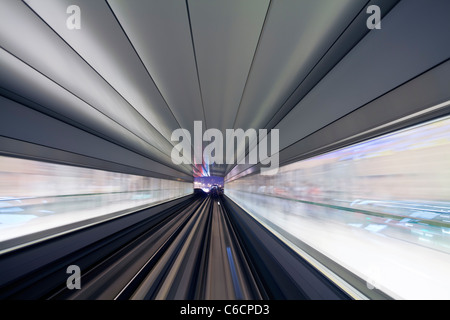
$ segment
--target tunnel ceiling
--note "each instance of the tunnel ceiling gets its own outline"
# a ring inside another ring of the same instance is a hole
[[[385,15],[399,1],[322,0],[318,1],[232,0],[222,1],[200,0],[179,1],[155,0],[126,1],[120,0],[93,1],[53,0],[3,0],[0,9],[1,38],[0,67],[4,70],[0,85],[4,89],[42,106],[41,111],[63,119],[75,126],[87,129],[101,137],[182,173],[198,175],[200,170],[188,164],[174,165],[170,155],[176,142],[171,140],[172,131],[180,127],[193,132],[194,121],[203,121],[203,129],[214,128],[221,129],[280,128],[280,146],[284,148],[370,101],[423,71],[428,65],[400,75],[385,86],[362,83],[361,94],[349,102],[329,89],[339,83],[344,90],[354,72],[360,72],[361,65],[349,66],[347,59],[355,60],[379,38],[379,46],[385,41],[394,41],[397,35],[373,34],[366,27],[366,6],[372,3],[381,3]],[[80,9],[80,29],[69,29],[67,8],[75,3]],[[225,176],[233,170],[234,165],[212,165],[209,171],[211,175]],[[342,98],[332,113],[325,114],[330,106],[318,100],[327,90],[331,92],[326,103],[335,98]],[[428,63],[433,66],[448,57],[438,56]],[[325,107],[313,114],[311,109],[320,104]],[[376,87],[366,94],[364,85]],[[396,21],[403,16],[399,7]],[[386,30],[390,22],[386,19]]]

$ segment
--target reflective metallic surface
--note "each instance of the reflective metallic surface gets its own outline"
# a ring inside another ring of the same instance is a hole
[[[0,0],[0,299],[450,299],[450,137],[450,25],[448,0],[212,0],[103,0]],[[75,265],[82,275],[80,291],[71,291],[67,283],[67,267]],[[198,190],[195,178],[220,177],[225,189],[216,181]],[[226,143],[238,129],[256,134],[231,144]],[[370,28],[371,8],[379,7],[379,28]],[[174,162],[173,151],[179,151],[175,132],[181,132],[184,153]],[[228,164],[214,163],[220,152],[236,155]],[[263,175],[271,155],[276,172],[273,176]],[[212,138],[227,148],[212,152]],[[190,155],[208,155],[192,164]],[[250,160],[257,150],[258,160]]]

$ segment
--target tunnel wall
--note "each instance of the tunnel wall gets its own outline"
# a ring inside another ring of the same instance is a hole
[[[295,238],[325,255],[366,281],[368,286],[375,287],[396,298],[417,299],[441,298],[447,294],[442,291],[442,283],[447,277],[441,271],[450,266],[450,171],[448,165],[450,158],[450,117],[447,116],[321,155],[283,166],[275,176],[254,174],[225,183],[225,194],[257,219],[270,228],[282,239]],[[437,271],[436,265],[443,267]],[[410,284],[414,278],[414,287]]]

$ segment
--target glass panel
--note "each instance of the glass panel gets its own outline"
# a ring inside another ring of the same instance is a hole
[[[0,156],[0,242],[9,239],[105,215],[140,206],[153,204],[173,199],[193,193],[193,183],[165,180],[147,177],[43,162]]]

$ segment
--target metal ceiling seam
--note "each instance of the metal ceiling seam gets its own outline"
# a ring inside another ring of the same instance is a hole
[[[130,38],[124,28],[122,24],[115,13],[113,9],[107,0],[104,1],[111,12],[114,18],[122,31],[139,60],[144,69],[164,102],[165,105],[174,119],[178,125],[179,128],[183,128],[173,112],[170,106],[153,78],[138,52]],[[175,145],[175,143],[170,140],[166,137],[167,142],[168,140],[170,144]]]
[[[159,134],[162,139],[166,141],[173,146],[174,144],[157,129],[130,103],[127,99],[98,72],[90,63],[85,60],[81,54],[77,51],[55,30],[29,5],[23,0],[22,1],[23,5],[24,4],[51,30],[88,66],[111,88],[122,98],[124,102],[130,106],[145,122],[149,124],[150,127],[154,129],[155,132]],[[131,131],[132,130],[127,129],[127,130],[144,141],[148,144],[151,145],[157,149],[162,153],[166,155],[165,153],[155,146],[136,134]],[[91,104],[87,104],[93,108],[100,112],[97,108],[94,108]],[[155,83],[155,86],[160,94],[159,90]],[[126,128],[122,125],[115,121],[117,123],[126,129]],[[153,79],[150,77],[153,83]],[[126,34],[124,35],[128,38]],[[141,58],[138,56],[139,60]],[[50,79],[47,75],[46,77]],[[108,118],[112,120],[109,116]],[[69,92],[73,93],[66,89]],[[79,99],[83,101],[85,100]],[[174,118],[178,122],[178,121]]]
[[[310,75],[316,68],[328,53],[350,27],[358,17],[361,13],[365,13],[365,9],[371,0],[367,0],[366,4],[361,9],[344,29],[341,33],[324,53],[299,84],[285,100],[281,105],[279,109],[273,114],[272,118],[268,121],[264,127],[270,131],[273,128],[267,128],[267,127],[275,116],[279,113],[284,106]],[[327,75],[329,71],[328,71],[316,82],[318,83]],[[342,58],[337,61],[329,70],[333,69],[346,54]],[[361,37],[355,45],[370,31],[368,29],[362,38]],[[312,88],[306,92],[303,96],[306,96]],[[347,53],[352,50],[354,46],[349,49]],[[279,121],[272,126],[275,127],[280,121]],[[295,103],[291,109],[295,107]],[[289,113],[289,109],[285,116]],[[285,117],[283,116],[281,119]]]
[[[195,47],[195,43],[194,38],[192,26],[191,17],[188,0],[185,0],[185,3],[187,12],[187,16],[189,24],[189,28],[191,39],[192,46],[195,65],[196,73],[198,84],[200,94],[200,98],[201,102],[203,115],[204,119],[205,130],[209,129],[208,128],[207,125],[207,121],[205,109],[204,104],[203,93],[200,78],[198,64],[197,56]],[[201,165],[204,172],[208,172],[207,168],[205,168],[202,161]],[[194,169],[197,166],[193,166]],[[203,146],[202,144],[202,149],[204,149]]]
[[[267,19],[269,14],[272,3],[272,0],[269,0],[269,2],[261,29],[257,42],[250,66],[247,75],[240,99],[238,107],[236,111],[232,127],[232,129],[235,129],[236,122],[240,111],[244,95],[245,95],[246,90],[248,82],[251,72],[253,68],[254,62],[260,43],[266,24]],[[234,167],[235,166],[227,165],[223,171],[221,170],[223,176],[225,177],[229,171],[230,172]],[[235,156],[237,160],[238,156],[236,151]],[[228,135],[227,138],[228,140]],[[251,143],[250,141],[249,144]]]
[[[207,126],[206,115],[204,105],[203,94],[200,79],[198,65],[197,56],[195,46],[194,38],[191,19],[190,11],[189,7],[188,0],[185,0],[186,9],[187,11],[187,15],[188,19],[192,45],[195,64],[197,79],[200,93],[200,97],[201,101],[204,120],[205,127],[207,130]]]
[[[193,1],[189,3],[200,77],[204,98],[205,107],[209,128],[218,128],[225,134],[225,128],[232,128],[236,115],[236,111],[240,103],[244,86],[247,79],[250,66],[254,56],[257,43],[267,11],[269,0],[240,2],[241,1]],[[222,172],[224,168],[216,167],[215,172]]]
[[[253,69],[254,62],[259,48],[261,39],[265,29],[267,20],[272,4],[272,0],[269,0],[269,2],[261,29],[257,42],[255,49],[246,79],[239,103],[238,108],[236,112],[234,121],[233,122],[232,128],[235,129],[236,121],[238,117],[242,102],[243,98],[245,94],[249,78],[251,73]]]

